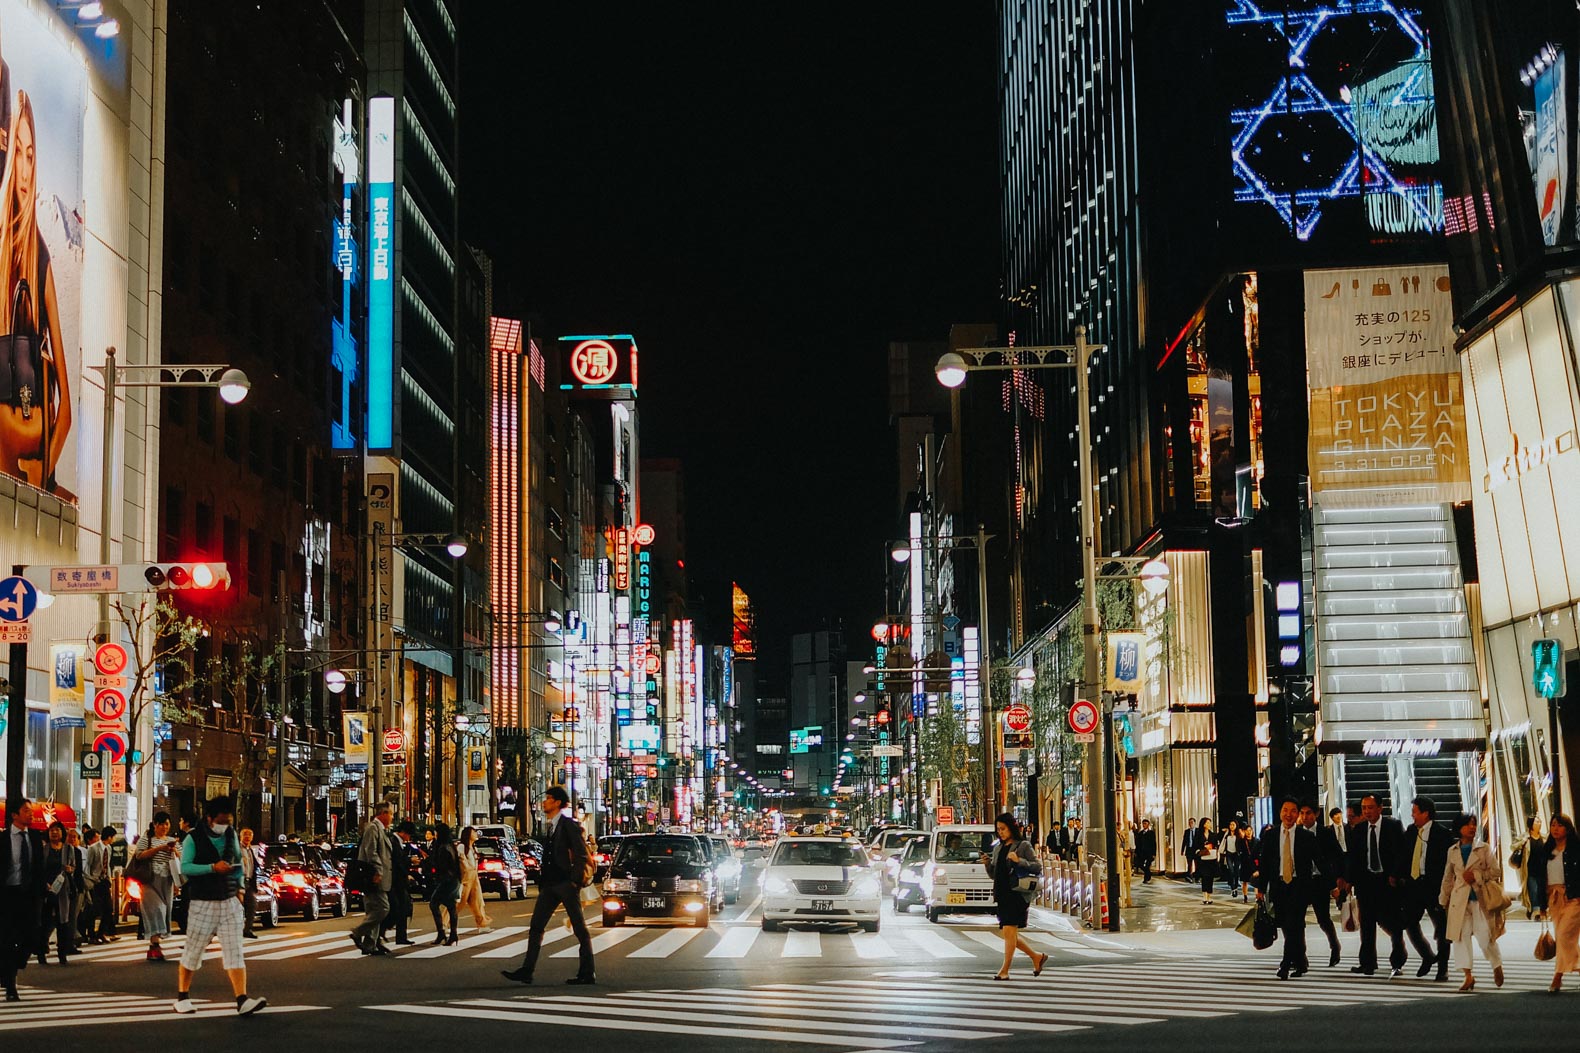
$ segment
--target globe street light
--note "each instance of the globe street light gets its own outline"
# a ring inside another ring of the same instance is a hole
[[[231,368],[224,371],[219,378],[218,387],[220,396],[227,404],[234,405],[238,404],[246,398],[250,389],[250,382],[245,373],[237,368]]]
[[[469,549],[469,542],[464,536],[457,534],[450,534],[445,541],[445,549],[450,556],[457,559],[464,557]]]
[[[1153,559],[1144,564],[1140,569],[1140,578],[1142,587],[1149,596],[1157,596],[1167,591],[1170,583],[1170,567],[1166,562],[1160,559]]]
[[[935,367],[935,374],[938,380],[943,386],[953,389],[958,388],[964,384],[967,375],[968,367],[964,357],[950,351],[939,358]]]
[[[908,543],[904,542],[897,542],[890,548],[890,555],[892,560],[896,563],[902,564],[908,562],[911,556],[911,549]]]

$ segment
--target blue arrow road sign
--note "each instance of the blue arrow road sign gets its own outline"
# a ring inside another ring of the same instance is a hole
[[[0,621],[11,622],[26,622],[38,606],[38,590],[25,578],[18,576],[11,576],[0,581]]]

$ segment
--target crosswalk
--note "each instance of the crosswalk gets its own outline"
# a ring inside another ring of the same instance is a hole
[[[58,1029],[68,1022],[73,1029],[84,1026],[137,1024],[160,1021],[176,1022],[207,1017],[236,1015],[235,1003],[229,999],[213,1000],[193,998],[197,1012],[184,1015],[173,1012],[171,997],[95,991],[81,992],[61,992],[23,986],[19,990],[21,1002],[0,1002],[0,1033],[33,1029]],[[259,1011],[263,1014],[294,1013],[327,1009],[323,1006],[299,1005],[279,1006],[271,1005]],[[0,1038],[0,1048],[7,1048],[7,1042]]]
[[[1322,970],[1289,982],[1277,981],[1271,957],[1173,958],[1127,962],[1072,964],[1033,978],[1023,973],[1005,984],[982,976],[907,974],[807,983],[783,982],[744,988],[719,987],[615,992],[604,994],[461,999],[425,1004],[377,1004],[363,1007],[378,1012],[467,1019],[512,1027],[528,1024],[598,1032],[650,1032],[659,1026],[665,1033],[826,1047],[861,1051],[925,1047],[931,1042],[1000,1038],[1015,1035],[1047,1037],[1169,1021],[1206,1021],[1242,1015],[1275,1015],[1297,1010],[1373,1005],[1391,1006],[1460,998],[1452,986],[1423,981],[1355,977],[1342,970]],[[1551,975],[1547,962],[1507,962],[1505,994],[1544,988]]]
[[[591,927],[593,954],[601,958],[697,960],[716,965],[739,963],[743,966],[769,959],[788,965],[834,961],[909,963],[976,959],[996,963],[1002,955],[1002,939],[995,930],[934,925],[917,918],[889,918],[881,933],[795,930],[766,934],[754,921],[718,922],[706,929],[628,926],[609,929]],[[265,930],[246,944],[248,964],[302,960],[357,961],[365,957],[352,945],[346,928]],[[522,958],[529,944],[526,924],[502,926],[490,933],[463,932],[455,945],[435,945],[429,932],[412,929],[413,947],[390,947],[392,958],[422,960],[457,957],[502,961]],[[1128,957],[1120,952],[1101,949],[1074,937],[1034,932],[1025,934],[1039,951],[1068,962]],[[143,961],[148,944],[124,939],[114,944],[87,948],[74,962],[122,964]],[[544,955],[572,959],[579,953],[568,929],[556,922],[544,934]],[[184,951],[185,936],[172,935],[162,943],[166,959],[175,960]],[[217,942],[206,949],[206,960],[220,957]]]

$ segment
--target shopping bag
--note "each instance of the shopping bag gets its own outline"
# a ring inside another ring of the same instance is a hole
[[[1356,932],[1359,928],[1359,912],[1357,904],[1353,897],[1346,897],[1341,903],[1339,912],[1342,931],[1348,932]]]
[[[1547,961],[1554,959],[1556,955],[1556,941],[1545,920],[1542,924],[1542,930],[1536,942],[1534,953],[1536,960]]]
[[[1253,907],[1247,911],[1243,918],[1235,927],[1235,931],[1248,938],[1254,940],[1255,925],[1258,914],[1258,909]]]

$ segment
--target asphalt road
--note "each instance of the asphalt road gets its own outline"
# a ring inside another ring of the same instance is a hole
[[[372,1048],[393,1042],[520,1041],[525,1032],[550,1043],[628,1043],[647,1051],[727,1051],[742,1046],[841,1052],[885,1049],[958,1050],[981,1046],[1122,1050],[1138,1048],[1439,1051],[1492,1041],[1498,1049],[1563,1048],[1580,1013],[1580,976],[1571,978],[1572,993],[1554,998],[1544,993],[1551,968],[1529,954],[1534,932],[1511,930],[1506,949],[1509,983],[1497,992],[1485,967],[1475,996],[1426,980],[1352,977],[1343,966],[1283,984],[1274,978],[1275,953],[1257,954],[1230,932],[1100,935],[1080,932],[1065,918],[1039,913],[1033,941],[1052,958],[1038,979],[1023,956],[1009,984],[990,980],[1001,954],[990,918],[964,915],[933,926],[918,914],[885,917],[880,934],[832,930],[762,933],[752,885],[705,930],[634,926],[604,931],[593,922],[599,984],[589,989],[562,985],[576,971],[575,945],[557,917],[532,988],[507,982],[498,973],[520,963],[532,901],[488,902],[496,932],[462,937],[456,948],[434,947],[427,917],[415,919],[417,945],[389,958],[363,958],[343,934],[357,920],[289,921],[248,945],[250,989],[269,998],[270,1009],[253,1018],[237,1019],[215,947],[192,992],[207,1008],[190,1018],[171,1012],[176,967],[143,962],[144,945],[129,937],[60,966],[35,964],[23,974],[24,1002],[0,1007],[0,1048],[96,1049],[130,1032],[147,1041],[244,1050]],[[1352,936],[1343,964],[1355,962]]]

